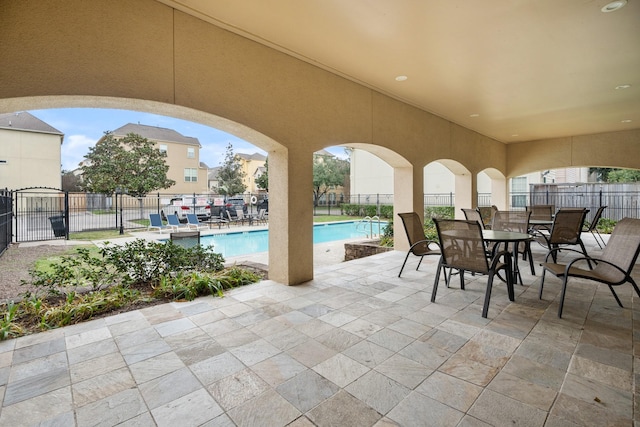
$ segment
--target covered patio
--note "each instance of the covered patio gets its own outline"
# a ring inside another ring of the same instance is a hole
[[[515,302],[509,303],[503,282],[495,283],[488,319],[481,318],[486,277],[467,277],[466,291],[460,290],[455,276],[451,288],[441,287],[435,304],[429,302],[438,257],[427,257],[416,272],[417,258],[411,257],[402,278],[396,277],[405,253],[394,251],[353,261],[317,267],[314,280],[291,288],[269,280],[228,292],[224,298],[203,297],[191,302],[164,304],[0,343],[0,360],[3,402],[0,414],[0,425],[69,425],[266,426],[508,425],[537,426],[630,425],[639,421],[635,408],[634,339],[639,308],[628,284],[618,291],[625,308],[619,308],[606,287],[578,280],[570,282],[563,319],[557,319],[558,279],[547,277],[543,301],[537,297],[543,248],[533,245],[537,276],[532,276],[527,265],[521,261],[524,286],[517,285]],[[600,250],[591,236],[583,235],[589,253],[596,256]]]

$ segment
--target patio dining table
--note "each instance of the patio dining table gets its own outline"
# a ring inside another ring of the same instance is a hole
[[[512,261],[513,265],[513,274],[516,282],[523,284],[521,275],[519,271],[518,262],[518,246],[520,242],[525,242],[530,241],[534,238],[530,234],[517,232],[493,230],[482,230],[483,239],[488,242],[498,243],[513,243]]]

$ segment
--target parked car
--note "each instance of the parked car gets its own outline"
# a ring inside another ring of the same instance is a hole
[[[192,196],[177,196],[170,199],[169,203],[163,206],[161,212],[163,219],[166,219],[166,215],[176,213],[180,221],[186,223],[187,221],[187,214],[195,213],[200,221],[205,221],[209,219],[211,215],[211,205],[209,201],[206,197]]]

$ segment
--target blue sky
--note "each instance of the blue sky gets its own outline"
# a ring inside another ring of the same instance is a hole
[[[210,167],[218,166],[223,162],[227,144],[231,143],[235,152],[250,154],[257,153],[266,154],[265,151],[241,139],[222,131],[196,123],[170,117],[148,113],[133,111],[110,109],[64,108],[66,109],[30,110],[31,114],[62,132],[64,136],[61,159],[63,169],[68,171],[75,169],[91,147],[103,136],[105,131],[112,131],[128,123],[136,123],[173,129],[185,136],[198,138],[202,146],[200,153],[200,161],[204,162]],[[339,155],[345,152],[343,148],[338,147],[328,150]]]

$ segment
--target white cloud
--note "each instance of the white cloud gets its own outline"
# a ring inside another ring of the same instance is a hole
[[[65,137],[61,150],[62,164],[62,168],[65,170],[72,170],[77,168],[79,163],[83,160],[84,156],[89,153],[89,148],[95,145],[97,141],[84,135],[70,135]]]

